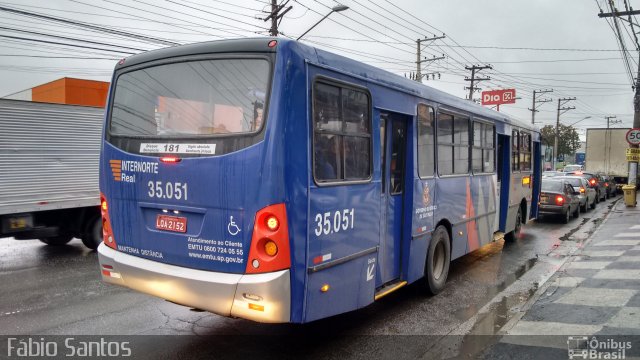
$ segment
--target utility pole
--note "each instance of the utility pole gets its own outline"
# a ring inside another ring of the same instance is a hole
[[[633,88],[635,91],[633,103],[634,105],[634,113],[633,128],[640,128],[640,58],[638,62],[637,74]],[[597,15],[601,18],[612,17],[628,16],[640,14],[640,11],[635,11],[632,9],[629,11],[620,12],[615,9],[612,2],[609,3],[614,12],[609,13],[601,13]],[[629,162],[629,168],[628,185],[631,186],[636,187],[638,171],[638,162]],[[635,33],[633,26],[633,22],[630,22],[632,32],[635,36]],[[622,35],[617,28],[617,34],[619,38]],[[630,145],[631,148],[638,148],[638,145]],[[626,205],[635,207],[635,203],[633,204],[627,203]]]
[[[446,36],[444,34],[441,36],[435,36],[431,38],[416,39],[417,50],[416,65],[416,71],[415,76],[412,76],[412,79],[422,83],[422,77],[432,75],[430,74],[422,74],[421,67],[422,63],[445,59],[444,55],[440,57],[435,57],[428,59],[426,58],[422,59],[421,52],[421,45],[423,42],[427,42],[445,38]],[[434,76],[437,73],[433,73]]]
[[[269,16],[262,20],[266,21],[271,20],[271,27],[269,31],[271,36],[277,37],[279,33],[278,28],[279,22],[286,13],[292,9],[292,5],[284,9],[287,4],[288,4],[289,0],[288,0],[281,5],[277,5],[277,0],[271,0],[271,10]]]
[[[575,109],[575,106],[567,107],[564,106],[570,101],[576,100],[576,96],[571,98],[558,98],[557,115],[557,119],[555,132],[554,143],[553,170],[556,170],[556,166],[557,160],[559,154],[558,147],[559,131],[560,119],[560,115],[567,112],[567,111]]]
[[[486,77],[482,78],[483,77],[475,78],[476,72],[485,69],[493,69],[491,65],[487,65],[481,66],[476,65],[472,66],[466,66],[465,69],[471,71],[471,78],[465,77],[464,81],[470,81],[470,86],[464,88],[469,90],[469,95],[468,100],[473,101],[473,92],[480,89],[475,87],[475,83],[481,81],[488,80],[492,79],[490,77]]]
[[[534,90],[533,93],[533,97],[532,108],[529,108],[530,111],[532,111],[532,126],[535,122],[535,113],[538,112],[536,105],[536,104],[540,104],[553,101],[552,100],[548,98],[544,99],[536,99],[537,94],[541,94],[553,92],[553,89],[550,89],[546,90]]]
[[[609,126],[612,124],[617,124],[623,122],[620,120],[609,121],[612,119],[616,119],[616,116],[606,116],[605,118],[607,121],[607,129],[611,127]]]

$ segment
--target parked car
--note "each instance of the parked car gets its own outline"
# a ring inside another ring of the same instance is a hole
[[[604,184],[604,182],[599,174],[578,171],[567,173],[571,175],[576,175],[584,177],[587,179],[591,187],[595,188],[597,193],[596,202],[604,201],[607,197],[607,193]]]
[[[580,206],[579,191],[575,191],[573,187],[567,180],[551,178],[543,178],[541,184],[539,215],[543,217],[552,216],[559,217],[565,224],[569,222],[572,215],[577,218],[580,213]]]
[[[560,180],[565,180],[570,183],[573,187],[575,191],[579,192],[580,203],[580,207],[582,212],[586,212],[590,209],[595,209],[596,205],[596,200],[597,194],[595,188],[589,186],[589,184],[586,178],[579,176],[564,176],[553,178]]]
[[[607,198],[613,197],[617,195],[617,184],[614,178],[614,177],[607,175],[601,175],[606,190],[607,196]]]

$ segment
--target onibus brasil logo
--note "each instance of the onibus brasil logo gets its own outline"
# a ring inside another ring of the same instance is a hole
[[[631,349],[631,341],[617,341],[611,338],[602,339],[594,336],[590,338],[587,336],[569,336],[567,342],[569,359],[626,359],[626,351]]]

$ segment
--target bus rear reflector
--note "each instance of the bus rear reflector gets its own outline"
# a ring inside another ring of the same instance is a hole
[[[254,226],[247,264],[246,273],[260,273],[271,272],[290,268],[291,264],[290,255],[290,249],[288,233],[288,227],[286,215],[286,209],[284,204],[276,204],[267,207],[257,212],[255,217]]]
[[[113,233],[109,216],[108,209],[108,204],[105,196],[101,192],[100,196],[101,204],[102,226],[103,224],[103,242],[109,247],[115,250],[117,250],[116,242]]]

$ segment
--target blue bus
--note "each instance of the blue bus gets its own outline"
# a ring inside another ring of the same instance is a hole
[[[541,172],[539,131],[504,115],[360,62],[281,38],[253,38],[200,43],[146,52],[121,60],[114,71],[107,108],[101,157],[100,182],[104,240],[98,249],[102,280],[194,308],[255,321],[304,323],[359,309],[408,284],[419,282],[426,292],[436,294],[444,288],[451,261],[503,236],[509,241],[518,237],[522,225],[536,217]]]

